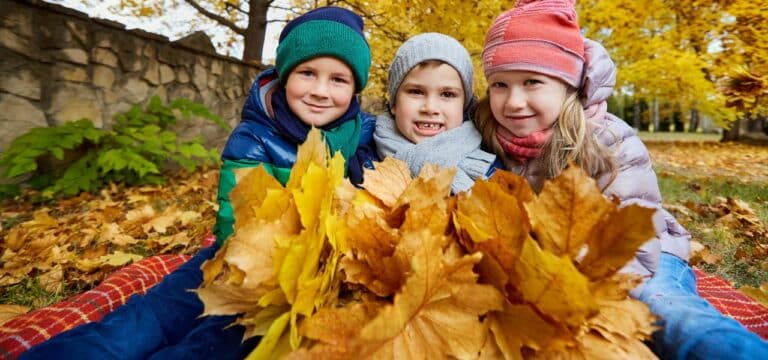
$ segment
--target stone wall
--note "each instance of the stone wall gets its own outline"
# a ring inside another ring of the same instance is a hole
[[[114,115],[157,94],[163,101],[184,98],[201,102],[231,125],[238,123],[241,108],[253,80],[261,68],[236,59],[215,54],[209,39],[201,32],[171,43],[166,37],[137,30],[126,31],[124,25],[106,20],[89,18],[86,14],[57,5],[34,0],[0,0],[0,151],[6,149],[12,140],[32,127],[53,126],[86,117],[102,128],[109,129]],[[179,127],[182,139],[202,134],[209,146],[222,147],[228,133],[209,123],[197,120]]]

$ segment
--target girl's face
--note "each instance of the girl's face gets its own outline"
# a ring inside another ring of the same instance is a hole
[[[343,62],[333,57],[323,56],[306,61],[296,66],[290,73],[285,85],[287,102],[290,108],[305,124],[319,127],[328,124],[337,119],[347,111],[354,94],[354,78],[350,68]]]
[[[418,143],[425,139],[460,126],[463,121],[464,93],[462,81],[457,71],[448,64],[436,62],[427,62],[419,65],[410,70],[396,92],[395,105],[393,109],[396,124],[401,134],[413,143]]]
[[[535,132],[551,127],[558,118],[567,95],[569,86],[558,79],[534,72],[513,70],[497,72],[488,77],[488,81],[490,89],[490,106],[494,117],[499,124],[518,137],[525,137]]]

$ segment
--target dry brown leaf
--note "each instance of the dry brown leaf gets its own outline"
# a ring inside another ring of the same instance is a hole
[[[500,353],[504,354],[506,358],[520,360],[524,359],[524,352],[538,351],[546,347],[552,339],[556,337],[559,331],[555,326],[549,323],[544,319],[528,305],[514,305],[507,303],[502,311],[495,311],[490,313],[487,318],[491,333],[492,339]]]
[[[149,205],[144,205],[143,207],[126,212],[126,220],[130,222],[137,222],[142,223],[148,221],[156,216],[155,210]]]
[[[16,305],[8,305],[0,304],[0,326],[18,316],[26,313],[31,310],[29,307]]]
[[[534,240],[525,240],[519,260],[515,263],[515,271],[520,282],[516,284],[521,293],[523,300],[531,304],[546,316],[571,326],[578,326],[586,319],[597,312],[597,304],[590,293],[589,281],[573,264],[572,260],[566,257],[559,257],[548,251],[543,251]]]
[[[511,269],[519,256],[524,240],[529,237],[530,225],[526,222],[518,199],[507,193],[497,183],[482,181],[478,181],[470,193],[460,195],[454,220],[462,244],[471,252],[482,251],[495,259],[508,274],[512,273]]]
[[[608,277],[622,267],[634,257],[638,248],[655,236],[655,229],[651,219],[656,210],[642,207],[633,204],[620,209],[616,212],[607,216],[606,220],[599,226],[599,231],[587,242],[589,250],[586,256],[579,264],[579,269],[591,279],[596,280]]]
[[[607,202],[598,188],[596,182],[579,168],[575,166],[571,166],[555,179],[545,183],[540,194],[525,205],[535,235],[543,249],[551,252],[558,256],[566,254],[572,257],[577,256],[589,239],[594,237],[597,226],[606,214],[614,210],[615,206],[611,203]]]
[[[118,246],[124,246],[136,244],[140,241],[128,235],[122,233],[122,229],[115,223],[108,223],[103,226],[100,236],[100,241],[108,242]]]
[[[389,208],[393,208],[402,194],[405,190],[412,179],[410,171],[408,167],[404,162],[391,157],[387,157],[382,162],[375,164],[375,171],[368,169],[364,169],[364,181],[362,187]]]
[[[459,358],[476,357],[485,342],[485,335],[479,316],[494,308],[501,309],[502,296],[491,287],[476,284],[476,276],[472,271],[472,266],[480,260],[480,255],[465,256],[453,263],[445,263],[441,249],[443,241],[440,237],[425,232],[420,236],[423,246],[412,259],[413,270],[401,292],[395,296],[393,304],[383,308],[376,317],[363,328],[357,343],[359,355],[377,358],[419,359],[452,356]],[[459,294],[470,294],[470,288],[473,297],[479,300],[475,306],[467,307],[467,302],[458,302]]]
[[[235,224],[245,224],[250,219],[256,218],[255,209],[260,207],[267,195],[268,189],[277,189],[282,188],[279,182],[266,172],[263,166],[252,168],[238,169],[235,174],[238,179],[236,185],[232,190],[230,194],[231,203],[235,217]],[[248,184],[259,184],[259,186],[248,186]]]
[[[81,259],[76,262],[76,267],[81,271],[88,273],[103,267],[120,267],[131,263],[143,259],[143,256],[137,254],[125,253],[121,251],[117,251],[111,254],[103,255],[95,259]]]
[[[749,286],[743,286],[739,288],[739,291],[745,294],[768,309],[768,283],[764,283],[760,288],[757,288]]]
[[[46,291],[50,293],[59,293],[63,286],[63,270],[62,265],[58,264],[50,270],[37,277],[37,279],[41,287]]]

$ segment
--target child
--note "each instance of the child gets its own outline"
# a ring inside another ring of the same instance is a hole
[[[280,35],[275,67],[260,74],[254,83],[243,110],[243,119],[230,136],[222,154],[223,163],[220,177],[218,201],[220,206],[214,231],[219,245],[232,233],[234,220],[228,193],[235,187],[234,169],[246,167],[262,166],[283,184],[287,182],[291,168],[296,159],[297,146],[304,141],[311,126],[320,128],[332,152],[341,151],[347,162],[347,174],[354,184],[362,183],[362,165],[369,166],[376,159],[370,145],[375,118],[361,112],[356,95],[366,86],[371,59],[368,45],[362,33],[362,19],[350,11],[333,7],[324,7],[309,12],[288,23]]]
[[[653,336],[657,354],[667,358],[681,359],[688,358],[750,358],[768,352],[768,345],[732,319],[723,316],[697,295],[693,274],[687,262],[690,235],[672,216],[661,208],[661,196],[647,150],[634,131],[622,120],[608,113],[605,101],[610,94],[604,87],[613,85],[613,65],[604,63],[607,59],[591,59],[584,79],[585,50],[572,0],[554,0],[532,1],[519,0],[514,8],[499,16],[488,31],[482,56],[484,72],[489,84],[489,97],[480,103],[475,120],[486,145],[494,149],[508,169],[525,177],[535,189],[540,190],[544,180],[557,176],[571,160],[595,178],[605,194],[618,196],[624,205],[632,203],[658,209],[653,219],[658,236],[645,244],[625,270],[652,280],[632,291],[631,295],[645,302],[662,318],[664,328]]]
[[[446,167],[455,167],[457,172],[452,184],[452,192],[467,191],[477,178],[485,176],[497,156],[480,149],[481,137],[468,115],[469,108],[473,101],[473,66],[467,50],[453,37],[437,33],[425,33],[413,37],[400,46],[389,69],[388,86],[391,112],[377,116],[374,138],[379,157],[393,156],[406,162],[415,177],[426,162]]]
[[[280,35],[275,68],[267,70],[258,76],[243,109],[243,120],[232,133],[224,150],[218,197],[220,208],[215,229],[217,244],[202,250],[183,266],[167,276],[144,296],[134,296],[127,303],[106,316],[99,322],[89,323],[59,335],[23,354],[20,358],[39,359],[69,357],[101,359],[106,358],[138,359],[151,357],[159,359],[194,358],[242,358],[251,351],[259,339],[252,339],[241,346],[245,329],[241,326],[229,326],[235,316],[212,316],[197,319],[204,309],[196,294],[187,290],[198,288],[202,280],[201,264],[214,255],[219,246],[233,231],[233,215],[228,194],[235,185],[234,168],[262,166],[283,184],[288,180],[290,169],[296,159],[297,146],[304,141],[311,125],[320,128],[332,152],[340,151],[347,161],[347,173],[354,183],[362,181],[362,166],[371,163],[376,157],[370,145],[374,128],[374,118],[361,112],[356,96],[366,85],[370,63],[370,50],[364,37],[362,19],[350,11],[334,7],[324,7],[309,12],[289,22]]]

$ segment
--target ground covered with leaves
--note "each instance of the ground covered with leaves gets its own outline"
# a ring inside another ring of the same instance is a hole
[[[658,176],[666,207],[693,235],[691,263],[710,273],[716,274],[730,281],[733,285],[768,307],[768,195],[768,146],[733,143],[686,141],[646,141]]]
[[[202,237],[211,231],[215,219],[218,172],[215,168],[191,174],[177,173],[166,185],[130,188],[114,185],[96,194],[84,194],[78,197],[50,202],[34,201],[36,194],[27,192],[23,197],[0,202],[0,304],[17,304],[33,308],[42,307],[93,287],[109,274],[131,261],[161,253],[194,253],[201,245]],[[750,295],[764,299],[768,277],[767,249],[768,199],[768,147],[734,143],[647,141],[659,179],[666,206],[693,234],[696,253],[691,261],[706,271],[724,277],[739,287],[751,287]]]

